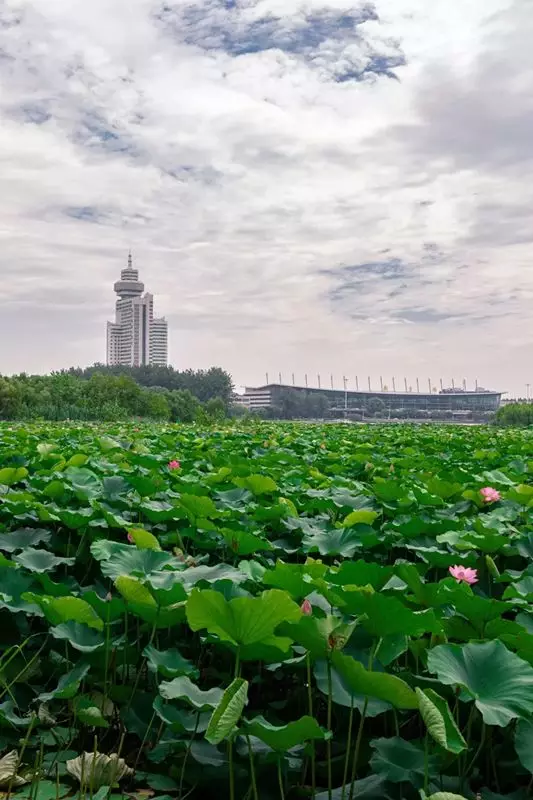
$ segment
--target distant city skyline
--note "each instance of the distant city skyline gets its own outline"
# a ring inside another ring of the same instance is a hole
[[[168,366],[168,326],[165,319],[154,317],[154,296],[149,292],[144,293],[145,286],[139,279],[139,271],[133,267],[132,252],[128,256],[127,268],[122,270],[120,279],[114,283],[114,290],[118,297],[115,306],[115,322],[107,322],[107,364],[112,367],[117,365],[134,367],[145,366]]]

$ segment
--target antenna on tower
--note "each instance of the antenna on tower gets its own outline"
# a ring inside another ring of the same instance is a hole
[[[128,258],[128,268],[131,269],[132,269],[132,255],[131,248],[129,249]]]

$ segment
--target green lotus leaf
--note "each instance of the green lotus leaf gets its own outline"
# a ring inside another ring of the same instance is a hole
[[[122,575],[145,577],[166,567],[171,566],[179,569],[183,568],[179,561],[167,552],[145,549],[140,549],[136,546],[104,540],[98,540],[91,545],[91,552],[94,558],[100,562],[100,567],[104,575],[114,581]]]
[[[203,711],[216,708],[221,701],[224,693],[221,689],[215,688],[205,691],[200,690],[188,677],[183,676],[175,678],[171,681],[162,681],[159,687],[159,691],[162,697],[167,700],[183,700],[198,711]]]
[[[434,756],[425,756],[424,749],[420,744],[405,740],[399,737],[373,739],[370,744],[375,751],[370,761],[371,766],[375,773],[379,774],[392,783],[407,783],[419,789],[423,784],[427,767],[429,775],[437,774],[439,759]]]
[[[11,486],[24,480],[28,475],[28,470],[24,467],[8,467],[0,469],[0,485]]]
[[[347,623],[341,618],[330,615],[320,618],[312,616],[301,616],[297,623],[285,622],[280,629],[281,633],[288,636],[308,651],[314,659],[328,658],[331,653],[336,650],[341,650],[345,647],[357,625],[356,621]]]
[[[142,550],[151,550],[160,551],[161,548],[157,539],[153,534],[143,529],[137,528],[128,528],[128,535],[135,545]]]
[[[0,550],[11,553],[19,550],[23,550],[41,543],[48,544],[51,538],[51,533],[45,529],[35,528],[21,528],[4,534],[0,534]]]
[[[194,518],[204,518],[208,519],[216,517],[220,515],[220,513],[213,502],[209,497],[189,494],[182,494],[179,500],[179,504]]]
[[[256,552],[273,550],[273,548],[270,542],[245,530],[231,530],[227,529],[222,531],[223,537],[228,547],[237,555],[249,555]]]
[[[87,653],[91,653],[104,647],[105,643],[104,637],[96,630],[85,624],[70,620],[69,621],[50,628],[50,633],[54,638],[67,641],[78,651]]]
[[[91,500],[101,494],[102,490],[102,483],[98,476],[93,471],[83,467],[70,466],[65,471],[65,477],[70,483],[77,497],[82,500]]]
[[[75,715],[82,723],[90,727],[101,728],[109,728],[109,723],[105,718],[100,707],[88,696],[82,696],[75,698],[73,705]]]
[[[516,726],[514,740],[515,747],[519,760],[523,767],[533,774],[533,722],[529,719],[520,719]]]
[[[54,597],[27,592],[22,595],[22,599],[40,606],[43,611],[46,618],[52,625],[56,626],[66,622],[72,622],[81,623],[97,630],[102,630],[105,625],[91,605],[81,598],[71,596],[65,597]]]
[[[360,559],[357,561],[344,561],[338,569],[332,570],[328,573],[327,579],[332,583],[339,586],[371,586],[377,590],[382,589],[387,583],[393,575],[393,568]]]
[[[263,575],[262,582],[266,585],[287,591],[294,599],[301,601],[313,590],[315,580],[323,578],[327,571],[327,566],[320,561],[315,561],[312,559],[308,559],[305,564],[291,564],[278,560],[275,565],[274,569],[266,570]]]
[[[67,565],[72,566],[75,562],[75,558],[70,558],[58,557],[45,550],[37,549],[32,547],[28,547],[20,553],[14,556],[14,560],[31,572],[47,573],[62,565]]]
[[[499,641],[495,640],[484,643],[471,643],[464,645],[440,645],[432,649],[428,655],[428,668],[430,672],[436,673],[440,682],[461,688],[469,698],[473,699],[486,724],[505,727],[512,719],[526,717],[533,712],[533,667],[511,652]]]
[[[381,700],[391,704],[398,708],[418,709],[418,699],[414,691],[399,677],[382,672],[370,671],[352,657],[339,652],[334,652],[331,657],[332,663],[350,689],[358,694]]]
[[[390,635],[401,634],[415,636],[420,636],[427,632],[436,633],[442,633],[442,627],[433,610],[413,611],[405,606],[401,601],[393,597],[389,597],[381,593],[363,591],[356,589],[349,591],[344,587],[340,596],[344,604],[344,610],[352,614],[365,615],[361,622],[371,635],[379,638]]]
[[[202,590],[194,589],[187,603],[186,613],[189,625],[193,631],[205,629],[236,646],[254,645],[259,643],[276,645],[278,637],[273,636],[275,629],[286,620],[297,621],[302,615],[299,606],[291,599],[287,593],[276,589],[265,591],[261,596],[252,598],[237,598],[227,601],[220,593],[210,590]]]
[[[242,726],[242,731],[248,735],[257,737],[272,749],[279,752],[286,752],[296,746],[312,740],[323,740],[330,738],[331,734],[324,730],[313,717],[304,716],[297,720],[278,727],[270,723],[262,716],[258,716],[251,720],[246,720]]]
[[[242,714],[244,707],[248,700],[248,682],[241,678],[236,678],[224,692],[223,696],[213,713],[206,732],[205,737],[210,744],[216,745],[220,743],[232,733]]]
[[[274,493],[278,491],[278,486],[274,480],[271,477],[262,475],[248,475],[250,476],[239,478],[234,478],[233,483],[240,488],[248,490],[254,495],[259,496]]]
[[[331,667],[331,694],[333,702],[348,708],[355,708],[361,713],[366,704],[366,717],[376,717],[385,712],[391,710],[391,704],[382,700],[359,693],[352,690],[347,682],[336,668]],[[314,675],[317,687],[322,694],[327,697],[329,693],[329,689],[330,685],[328,675],[327,663],[324,659],[323,661],[317,661],[314,666]]]
[[[425,723],[429,733],[438,744],[448,751],[456,754],[462,752],[467,745],[460,731],[457,726],[446,701],[431,689],[421,690],[418,686],[415,690],[418,698],[420,713]]]
[[[57,699],[72,699],[77,693],[83,680],[89,672],[90,665],[82,662],[69,672],[60,678],[57,686],[54,690],[40,694],[38,698],[41,702],[46,702]]]
[[[305,552],[313,552],[317,551],[323,556],[339,555],[348,558],[352,558],[356,551],[374,546],[380,540],[375,530],[368,526],[359,524],[353,527],[327,530],[317,530],[312,533],[305,533],[303,541],[303,548]]]
[[[159,718],[175,732],[181,733],[185,731],[197,734],[205,733],[212,715],[210,710],[204,712],[190,711],[168,702],[166,703],[161,696],[157,696],[153,703],[153,708]]]
[[[142,653],[147,660],[149,668],[154,672],[159,672],[164,678],[173,678],[182,675],[197,677],[199,676],[199,671],[191,662],[184,658],[178,650],[173,648],[161,652],[151,645],[147,645]]]
[[[372,525],[379,515],[379,512],[361,509],[359,510],[355,510],[348,514],[343,521],[343,527],[349,527],[358,524],[363,524]]]

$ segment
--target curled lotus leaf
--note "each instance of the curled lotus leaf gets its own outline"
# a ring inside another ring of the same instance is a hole
[[[12,750],[0,759],[0,787],[10,786],[17,787],[26,784],[27,782],[24,778],[16,774],[19,766],[19,755],[16,750]]]
[[[80,782],[81,786],[88,786],[92,789],[98,789],[103,786],[114,786],[123,778],[132,776],[134,772],[116,752],[109,755],[99,753],[85,752],[76,758],[66,762],[66,768],[69,774]]]

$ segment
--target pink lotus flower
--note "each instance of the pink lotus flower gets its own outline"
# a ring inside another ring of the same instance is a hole
[[[168,465],[169,470],[175,470],[180,469],[181,465],[179,461],[175,460],[171,460]]]
[[[491,487],[486,487],[479,490],[485,503],[490,503],[499,501],[501,499],[501,495],[498,491]]]
[[[128,533],[127,536],[128,543],[129,542],[133,544],[134,543],[134,539],[131,533]]]
[[[470,585],[474,584],[478,581],[477,574],[477,570],[459,565],[454,566],[450,566],[449,569],[450,574],[455,578],[458,583],[464,582]]]
[[[304,599],[302,603],[300,608],[302,613],[307,616],[311,616],[313,611],[312,606],[312,605],[308,599]]]

